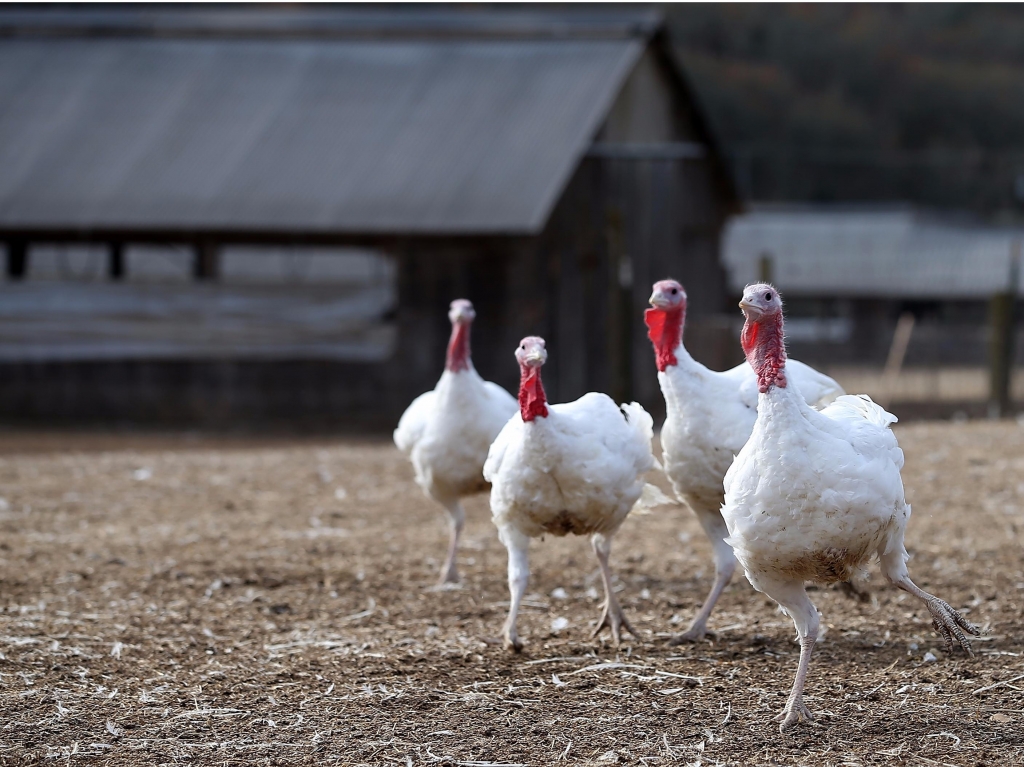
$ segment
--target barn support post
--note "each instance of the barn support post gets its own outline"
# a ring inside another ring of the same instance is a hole
[[[220,253],[220,244],[206,239],[196,244],[195,249],[195,258],[193,270],[194,277],[198,280],[214,280],[219,277],[220,269],[219,257]]]
[[[510,290],[506,277],[513,259],[512,246],[497,242],[487,246],[484,252],[479,249],[472,249],[464,255],[467,280],[464,296],[473,301],[478,313],[474,325],[472,353],[475,367],[487,380],[512,382],[517,380],[517,367],[511,350],[515,349],[519,339],[527,334],[525,320],[528,314],[527,307],[521,304],[510,310],[509,294]],[[504,339],[510,325],[518,336],[509,343]],[[449,300],[460,296],[452,295]]]
[[[882,339],[887,337],[891,321],[887,304],[884,300],[855,298],[851,303],[853,327],[850,344],[851,344],[853,358],[877,360],[881,364],[887,349]]]
[[[120,242],[112,242],[109,247],[109,268],[108,273],[111,280],[119,281],[123,279],[125,274],[124,251],[124,244]]]
[[[1019,240],[1014,240],[1012,247],[1008,285],[1005,291],[993,295],[990,301],[990,393],[988,411],[991,418],[1007,417],[1012,411],[1012,377],[1015,340],[1015,308],[1021,251],[1021,244]]]
[[[28,243],[24,240],[15,239],[7,241],[7,260],[6,271],[8,279],[13,280],[19,280],[24,278],[27,272],[28,262]]]
[[[396,244],[394,252],[398,261],[397,286],[398,294],[396,319],[398,331],[395,353],[388,363],[390,392],[381,392],[381,398],[388,400],[385,410],[395,416],[395,422],[414,397],[431,388],[443,371],[444,357],[450,327],[446,314],[450,300],[460,297],[452,294],[464,279],[452,254],[450,243],[426,244],[403,240]]]

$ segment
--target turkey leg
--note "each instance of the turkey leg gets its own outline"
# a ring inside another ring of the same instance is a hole
[[[707,621],[721,595],[733,576],[737,563],[732,549],[725,541],[728,531],[724,521],[718,510],[694,510],[712,545],[715,565],[715,580],[711,589],[703,604],[687,630],[670,638],[669,644],[674,646],[689,642],[700,642],[707,634]]]
[[[517,531],[507,527],[499,530],[499,536],[508,550],[508,579],[510,594],[510,609],[502,630],[503,643],[506,648],[518,653],[522,650],[523,646],[516,629],[517,614],[529,580],[528,551],[529,539]]]
[[[627,630],[634,636],[638,635],[625,617],[614,593],[609,564],[610,540],[602,534],[595,534],[592,538],[592,546],[600,564],[605,592],[605,600],[600,620],[592,633],[592,638],[597,636],[606,626],[610,628],[615,646],[619,645],[621,641],[621,627]]]
[[[814,719],[803,701],[803,692],[808,672],[811,657],[818,634],[820,619],[818,611],[808,598],[802,581],[798,582],[779,581],[768,583],[759,582],[756,587],[777,602],[793,620],[796,627],[801,649],[797,672],[792,689],[784,709],[776,718],[780,725],[780,733],[795,724]]]
[[[445,562],[440,573],[440,584],[456,583],[460,580],[457,567],[457,554],[460,537],[464,526],[465,514],[459,499],[443,502],[449,514],[450,534],[449,544]]]
[[[931,614],[933,626],[944,640],[948,652],[952,652],[954,639],[970,656],[975,655],[966,634],[981,635],[981,630],[965,619],[962,615],[943,600],[920,589],[911,579],[906,567],[906,554],[902,545],[887,553],[882,553],[880,558],[883,572],[888,580],[902,590],[923,601]]]

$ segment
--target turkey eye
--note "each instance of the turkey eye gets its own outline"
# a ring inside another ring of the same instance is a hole
[[[675,287],[671,291],[672,294],[675,295],[679,292],[678,291]]]
[[[770,301],[772,298],[772,293],[770,292],[766,292],[764,298],[765,296],[765,300]]]

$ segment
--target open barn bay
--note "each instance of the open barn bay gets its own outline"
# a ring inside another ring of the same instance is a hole
[[[947,655],[922,605],[871,576],[872,601],[859,603],[832,589],[811,592],[829,630],[815,653],[806,696],[817,721],[781,737],[772,718],[784,704],[799,653],[791,622],[741,578],[734,579],[710,622],[719,635],[697,646],[668,647],[664,637],[685,626],[707,591],[712,570],[708,544],[689,511],[671,506],[631,516],[615,540],[612,556],[623,607],[641,636],[615,647],[588,637],[600,605],[600,579],[587,541],[550,539],[532,546],[532,578],[519,626],[527,647],[518,657],[487,641],[498,634],[507,606],[505,553],[489,520],[485,495],[470,500],[458,589],[432,590],[447,538],[443,512],[416,488],[409,465],[387,441],[244,439],[7,433],[0,444],[0,764],[430,764],[971,765],[1024,764],[1024,428],[1014,423],[915,423],[896,430],[908,457],[904,477],[914,511],[906,537],[915,579],[985,628],[974,659]]]

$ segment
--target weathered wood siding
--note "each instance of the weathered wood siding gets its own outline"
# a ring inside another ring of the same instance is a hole
[[[227,286],[213,283],[133,285],[109,283],[25,282],[0,284],[0,362],[99,360],[264,359],[307,359],[370,362],[388,359],[394,350],[394,324],[380,321],[395,301],[388,285],[342,289],[336,286]]]
[[[537,275],[534,281],[521,280],[508,284],[513,305],[540,291],[545,297],[545,316],[532,312],[526,330],[546,336],[550,354],[545,373],[547,393],[555,401],[571,400],[590,390],[605,391],[617,399],[635,398],[657,415],[664,409],[643,317],[653,281],[671,276],[684,283],[690,296],[686,344],[697,359],[719,370],[739,361],[726,298],[726,278],[719,262],[719,239],[726,216],[734,204],[710,146],[699,157],[590,156],[581,163],[540,239],[517,252],[515,271]],[[599,142],[629,146],[701,141],[703,137],[691,105],[682,101],[663,60],[649,49],[632,73],[597,137]]]
[[[587,156],[580,161],[542,232],[535,236],[462,236],[404,237],[384,234],[370,243],[395,260],[397,301],[383,323],[395,333],[392,351],[385,359],[365,353],[368,341],[333,308],[320,307],[315,286],[296,291],[294,304],[263,286],[243,286],[235,335],[219,353],[201,351],[221,333],[196,314],[182,328],[184,340],[196,340],[184,360],[29,361],[0,364],[0,416],[56,420],[129,421],[239,425],[284,421],[322,427],[391,428],[413,397],[433,387],[442,370],[449,329],[446,314],[451,299],[469,297],[479,310],[472,337],[474,363],[481,375],[514,391],[519,379],[513,352],[521,337],[534,333],[546,337],[550,355],[545,371],[546,388],[552,402],[571,400],[590,390],[607,392],[618,400],[637,399],[657,416],[664,410],[643,318],[652,281],[669,276],[682,280],[691,296],[686,342],[695,357],[718,369],[733,358],[735,343],[726,320],[725,277],[718,263],[718,240],[726,213],[734,203],[711,148],[694,156]],[[650,49],[642,57],[594,140],[623,144],[707,142],[683,87],[673,77],[662,54]],[[245,349],[248,335],[262,327],[264,339],[291,330],[314,336],[313,346],[276,347],[271,360],[241,359],[229,349]],[[42,338],[49,319],[40,311],[31,326],[0,328],[0,359],[4,339],[27,333]],[[98,311],[123,317],[136,310],[113,302]],[[75,331],[64,307],[67,323],[45,331],[55,337]],[[331,360],[330,348],[361,357],[362,362]],[[135,339],[146,331],[143,322],[128,333]],[[201,288],[217,293],[216,283]]]
[[[581,164],[542,238],[521,248],[513,272],[534,277],[509,283],[510,303],[529,302],[528,322],[512,320],[520,335],[537,332],[547,338],[550,357],[545,369],[546,390],[553,401],[569,401],[591,390],[604,391],[619,399],[634,398],[655,412],[662,412],[663,405],[643,318],[652,282],[670,276],[682,280],[691,298],[686,343],[698,359],[719,369],[732,359],[727,349],[731,336],[721,317],[725,307],[724,275],[718,264],[718,239],[723,215],[722,206],[708,199],[707,165],[701,160],[626,160],[589,158]],[[544,316],[536,315],[537,295],[544,295]]]

